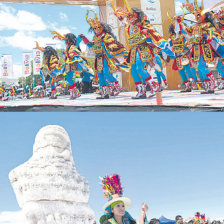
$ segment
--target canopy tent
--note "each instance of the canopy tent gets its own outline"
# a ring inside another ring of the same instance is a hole
[[[160,223],[163,224],[173,224],[177,222],[175,220],[167,219],[166,217],[162,216],[159,218]]]

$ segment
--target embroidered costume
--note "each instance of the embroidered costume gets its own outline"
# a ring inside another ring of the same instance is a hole
[[[212,40],[212,31],[215,27],[214,26],[214,21],[210,12],[204,13],[204,11],[197,6],[197,0],[194,3],[195,7],[187,1],[183,6],[187,8],[191,13],[195,15],[197,22],[196,24],[190,27],[186,26],[184,28],[187,33],[191,37],[188,41],[188,44],[191,49],[191,53],[190,55],[192,62],[198,65],[199,74],[202,81],[204,78],[204,83],[205,93],[215,92],[213,91],[218,85],[217,81],[214,76],[212,72],[209,71],[207,67],[207,63],[214,60],[214,49],[208,40]]]
[[[169,29],[170,37],[168,41],[169,45],[169,48],[173,51],[174,55],[174,57],[170,57],[174,59],[174,60],[172,68],[175,70],[179,71],[179,73],[182,79],[182,81],[185,87],[181,92],[189,92],[191,91],[190,84],[191,82],[191,87],[196,90],[197,88],[197,83],[196,85],[197,79],[196,72],[195,68],[191,67],[189,53],[189,48],[185,45],[186,41],[187,41],[185,37],[186,33],[183,29],[182,26],[182,22],[184,18],[185,12],[182,17],[178,16],[176,18],[176,16],[171,19],[168,13],[167,13],[169,20],[170,19],[171,23]]]
[[[138,92],[135,98],[135,99],[142,98],[146,98],[146,83],[150,86],[151,90],[151,94],[148,96],[150,97],[154,96],[156,92],[160,89],[159,85],[158,85],[153,81],[151,76],[147,70],[147,67],[154,67],[154,60],[153,45],[156,44],[161,47],[164,45],[165,41],[153,27],[149,23],[145,14],[139,8],[135,7],[131,8],[126,0],[125,0],[126,10],[120,8],[116,9],[113,2],[112,3],[115,14],[121,22],[125,20],[125,25],[126,33],[128,38],[129,54],[127,60],[127,62],[131,64],[131,74],[133,78]]]
[[[70,99],[74,99],[80,96],[80,94],[73,79],[76,75],[76,72],[82,72],[84,77],[82,81],[89,82],[90,82],[90,77],[94,76],[92,70],[88,64],[86,59],[81,54],[81,50],[79,47],[79,45],[82,40],[83,39],[79,36],[76,38],[75,34],[69,33],[65,35],[64,36],[55,31],[51,31],[51,35],[52,34],[56,35],[53,38],[57,37],[58,39],[63,40],[65,41],[66,47],[66,51],[64,52],[65,62],[65,67],[66,79],[69,84],[70,95]]]
[[[55,99],[57,98],[56,93],[56,89],[55,82],[56,82],[63,78],[62,71],[64,66],[60,64],[57,52],[55,49],[50,46],[48,46],[44,48],[39,46],[38,42],[36,42],[36,48],[40,50],[44,53],[44,64],[40,71],[41,81],[43,86],[44,86],[44,82],[49,80],[49,81],[51,88],[51,99]]]
[[[109,91],[113,95],[113,90],[117,96],[121,90],[121,88],[118,82],[112,74],[116,72],[120,69],[127,68],[127,66],[123,64],[124,60],[127,56],[127,51],[123,45],[119,42],[117,40],[113,33],[111,28],[108,24],[100,22],[97,15],[95,11],[91,10],[95,13],[95,18],[88,18],[89,12],[87,10],[86,19],[91,27],[90,30],[95,32],[94,33],[93,41],[91,42],[83,35],[81,35],[84,43],[94,52],[96,56],[95,61],[95,69],[98,73],[100,89],[101,99],[109,98]]]

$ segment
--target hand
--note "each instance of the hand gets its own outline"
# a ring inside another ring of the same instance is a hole
[[[80,36],[82,39],[86,38],[84,34],[80,34]]]
[[[148,210],[148,205],[143,202],[142,205],[142,212],[145,214]]]

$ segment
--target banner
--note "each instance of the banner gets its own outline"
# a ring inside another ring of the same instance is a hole
[[[2,55],[1,59],[1,63],[2,77],[10,77],[10,79],[13,75],[13,68],[12,59],[12,55]]]
[[[22,72],[23,76],[27,76],[31,75],[31,53],[23,53],[23,61]]]
[[[146,15],[148,19],[152,25],[162,25],[161,10],[160,4],[160,0],[141,0],[141,8]]]
[[[40,75],[40,70],[42,66],[43,54],[39,49],[33,49],[33,74],[36,75]]]

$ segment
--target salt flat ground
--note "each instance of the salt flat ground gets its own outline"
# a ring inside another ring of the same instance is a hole
[[[158,105],[158,98],[154,97],[145,99],[132,99],[131,97],[135,96],[137,92],[121,92],[118,96],[107,99],[95,99],[98,95],[94,93],[92,94],[83,94],[78,98],[74,100],[70,100],[68,96],[60,96],[56,99],[43,98],[27,99],[19,99],[4,101],[0,101],[0,111],[224,111],[224,90],[217,91],[213,94],[201,94],[202,90],[193,91],[189,93],[182,93],[178,90],[164,90],[161,94],[162,99]]]

